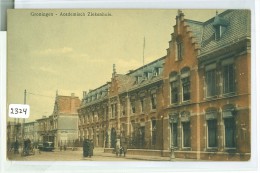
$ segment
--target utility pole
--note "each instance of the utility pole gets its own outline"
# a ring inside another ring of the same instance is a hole
[[[22,140],[24,140],[24,127],[25,119],[24,117],[22,123],[21,128],[22,136]],[[25,88],[24,93],[24,106],[26,103],[26,96],[27,92]]]

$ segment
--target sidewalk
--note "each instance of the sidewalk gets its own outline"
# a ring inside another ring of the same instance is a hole
[[[137,160],[154,161],[184,161],[199,161],[195,159],[188,159],[176,158],[171,160],[170,157],[151,156],[139,155],[128,155],[127,152],[125,158],[122,154],[122,156],[116,156],[116,154],[112,153],[104,153],[104,148],[95,148],[94,151],[94,155],[100,154],[101,155],[104,157],[115,157],[129,159],[133,160]],[[82,148],[81,149],[82,151]]]

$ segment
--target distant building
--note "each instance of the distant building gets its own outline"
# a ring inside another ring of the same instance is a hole
[[[6,135],[7,133],[6,139],[7,137],[7,146],[10,147],[12,143],[19,139],[21,132],[20,134],[21,124],[18,124],[15,122],[8,121],[7,124],[7,131]]]
[[[37,131],[38,138],[38,142],[43,143],[41,142],[48,141],[54,141],[53,135],[54,137],[54,135],[50,133],[49,122],[49,117],[45,116],[42,116],[42,118],[36,120],[38,126]]]
[[[62,96],[57,94],[56,96],[53,113],[50,117],[50,132],[53,133],[55,146],[65,145],[70,145],[70,143],[73,143],[77,138],[78,140],[78,114],[77,109],[79,108],[81,100],[72,93],[71,96]]]
[[[204,22],[195,21],[184,18],[184,13],[179,10],[176,18],[176,22],[167,51],[167,55],[126,74],[117,74],[114,66],[111,81],[102,86],[84,93],[80,108],[78,109],[79,117],[79,139],[90,138],[94,140],[95,146],[101,146],[107,149],[114,148],[117,140],[129,147],[128,154],[138,154],[142,152],[151,155],[169,156],[173,154],[179,158],[188,158],[208,160],[249,160],[251,155],[251,80],[251,22],[249,10],[227,10]]]
[[[24,139],[29,139],[33,142],[38,142],[39,139],[38,135],[37,131],[38,133],[38,122],[32,121],[34,122],[28,122],[24,123]]]
[[[80,99],[73,94],[70,95],[72,96],[62,96],[57,93],[56,96],[54,106],[53,114],[47,117],[45,116],[40,119],[37,119],[38,125],[38,135],[41,136],[40,139],[41,142],[48,141],[54,142],[55,147],[66,145],[70,145],[78,139],[78,115],[77,110],[79,107],[80,103]]]

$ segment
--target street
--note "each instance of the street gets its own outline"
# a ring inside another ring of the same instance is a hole
[[[150,156],[126,155],[126,157],[120,156],[116,156],[116,154],[110,153],[104,153],[104,149],[102,148],[94,148],[94,154],[95,155],[90,158],[88,157],[84,158],[82,148],[79,148],[75,151],[71,151],[73,150],[69,149],[65,151],[55,150],[51,152],[42,151],[40,152],[37,150],[35,150],[35,154],[34,155],[24,156],[22,158],[21,154],[8,153],[8,156],[9,160],[24,161],[141,161],[139,160],[146,161],[169,161],[169,157],[162,157]]]

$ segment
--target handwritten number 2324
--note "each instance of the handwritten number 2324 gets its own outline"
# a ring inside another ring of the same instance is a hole
[[[23,112],[26,116],[27,109],[26,108],[20,109],[22,108],[11,108],[11,114],[23,114]]]

